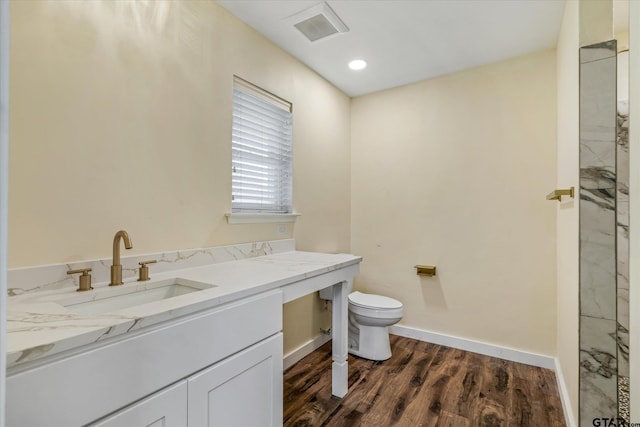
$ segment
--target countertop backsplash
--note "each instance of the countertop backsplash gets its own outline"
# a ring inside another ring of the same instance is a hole
[[[195,249],[191,249],[121,257],[123,279],[137,277],[139,267],[138,263],[142,261],[157,260],[156,264],[150,265],[151,275],[170,271],[244,259],[273,254],[295,251],[295,239],[290,239],[279,240]],[[55,290],[73,287],[78,287],[78,275],[67,275],[67,271],[82,268],[91,268],[92,282],[97,283],[110,281],[110,267],[112,263],[112,258],[82,261],[63,264],[57,264],[9,269],[8,274],[8,297],[39,291]]]

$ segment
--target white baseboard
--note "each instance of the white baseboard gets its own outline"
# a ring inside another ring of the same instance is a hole
[[[389,328],[389,333],[418,340],[468,351],[534,366],[555,370],[556,366],[554,357],[510,348],[457,337],[432,332],[400,325],[394,325]]]
[[[283,359],[283,370],[285,370],[292,366],[300,360],[326,343],[331,340],[331,335],[321,334],[285,355]]]
[[[572,407],[565,381],[564,376],[560,364],[559,360],[555,357],[555,373],[559,392],[562,404],[566,422],[568,427],[576,427],[578,422],[574,419]]]

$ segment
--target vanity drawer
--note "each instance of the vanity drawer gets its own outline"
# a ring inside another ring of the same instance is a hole
[[[141,331],[61,360],[41,365],[7,377],[7,426],[66,426],[83,425],[110,413],[190,375],[281,331],[282,327],[282,293],[276,290],[188,316],[145,331]]]

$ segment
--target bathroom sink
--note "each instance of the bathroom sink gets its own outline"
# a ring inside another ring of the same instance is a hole
[[[176,278],[152,282],[140,282],[128,283],[117,287],[113,287],[79,293],[65,300],[55,301],[59,304],[76,313],[87,315],[106,313],[172,298],[215,287],[215,285],[208,284]]]

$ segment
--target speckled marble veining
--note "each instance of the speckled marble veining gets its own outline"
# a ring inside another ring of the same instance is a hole
[[[616,41],[611,41],[580,49],[580,285],[580,426],[590,425],[594,418],[604,417],[615,418],[617,414],[618,339],[617,308],[617,278],[618,260],[616,256],[619,215],[617,208],[617,195],[623,189],[617,184],[616,145]]]
[[[108,274],[102,271],[102,282],[94,281],[94,291],[77,293],[73,282],[61,287],[56,275],[65,274],[67,266],[49,266],[21,272],[22,286],[13,285],[14,293],[8,299],[7,328],[7,365],[10,370],[20,369],[39,359],[52,357],[88,345],[152,325],[290,284],[305,279],[357,264],[362,258],[348,254],[328,254],[294,251],[295,241],[287,240],[181,252],[161,254],[167,261],[162,271],[152,269],[150,282],[136,282],[135,274],[127,274],[124,285],[115,289],[126,290],[135,287],[152,287],[160,282],[178,279],[213,287],[171,298],[109,312],[90,315],[79,314],[60,304],[62,300],[87,295],[94,299],[102,292],[113,292],[108,286]],[[137,261],[148,256],[123,259],[123,265],[137,265]],[[46,272],[55,276],[48,279]],[[102,265],[99,260],[92,265]]]
[[[618,395],[619,417],[625,420],[626,424],[630,426],[630,391],[629,376],[619,376],[618,385]]]

